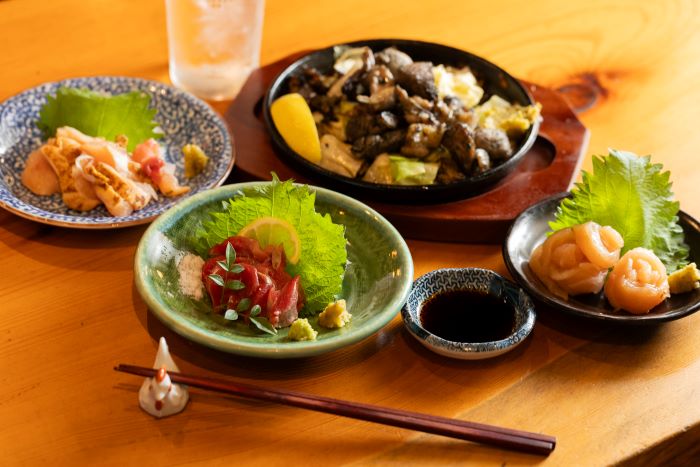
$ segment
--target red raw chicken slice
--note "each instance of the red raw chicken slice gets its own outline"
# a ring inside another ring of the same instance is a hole
[[[211,258],[205,262],[202,271],[202,276],[205,287],[212,301],[214,308],[218,309],[222,303],[226,303],[231,304],[231,298],[235,297],[235,302],[236,306],[243,298],[250,296],[250,291],[258,289],[259,284],[257,271],[253,266],[246,264],[242,264],[244,270],[239,273],[230,273],[224,270],[217,262],[226,260],[224,256],[219,256]],[[244,289],[237,291],[227,289],[225,290],[208,277],[215,274],[220,275],[224,281],[239,280],[245,285]]]
[[[267,311],[266,316],[272,325],[276,327],[286,327],[292,324],[298,318],[299,292],[299,275],[290,280],[280,291],[275,290],[271,291],[268,296]]]
[[[239,312],[245,319],[249,319],[249,311],[257,304],[261,309],[261,316],[266,318],[274,327],[286,327],[297,319],[299,310],[304,306],[304,296],[299,276],[291,277],[285,270],[286,262],[282,246],[261,248],[256,240],[244,237],[234,236],[211,248],[209,253],[212,257],[206,261],[202,271],[202,277],[215,309],[222,313],[222,303],[228,308],[237,310],[240,301],[246,298],[250,298],[250,307]],[[228,243],[236,250],[236,262],[245,268],[240,274],[227,273],[217,262],[225,262],[225,252]],[[225,281],[240,280],[246,286],[237,292],[229,289],[224,290],[208,277],[213,274],[219,274]]]
[[[256,240],[248,237],[234,236],[211,248],[209,252],[210,256],[224,255],[228,243],[236,250],[236,261],[252,264],[259,268],[265,265],[267,269],[273,269],[281,271],[287,274],[284,270],[286,266],[283,247],[269,245],[263,250]]]
[[[174,175],[175,165],[165,162],[161,147],[155,140],[151,138],[137,145],[134,150],[132,156],[132,160],[140,164],[143,174],[149,177],[158,188],[165,196],[170,197],[178,196],[191,190],[186,186],[180,186],[176,177]]]
[[[258,279],[259,285],[257,289],[253,293],[250,297],[251,301],[251,308],[256,305],[260,306],[262,310],[266,309],[270,292],[274,290],[275,286],[272,280],[269,276],[258,271]]]

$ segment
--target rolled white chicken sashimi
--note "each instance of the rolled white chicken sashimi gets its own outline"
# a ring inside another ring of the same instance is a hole
[[[605,296],[613,307],[617,309],[622,309],[635,314],[645,314],[658,305],[670,295],[666,269],[663,263],[651,250],[644,248],[634,248],[623,255],[609,274],[605,287]]]
[[[603,288],[608,268],[612,266],[619,256],[623,242],[621,236],[611,227],[604,227],[592,222],[555,232],[533,251],[529,264],[533,272],[545,285],[551,293],[566,300],[571,295],[600,292]]]
[[[612,268],[619,259],[621,249],[624,244],[623,238],[616,230],[609,226],[601,226],[594,222],[590,221],[573,227],[573,231],[576,238],[576,243],[590,262],[602,268]]]

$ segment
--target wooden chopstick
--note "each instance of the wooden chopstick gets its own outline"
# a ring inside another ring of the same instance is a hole
[[[259,387],[224,379],[201,376],[195,376],[174,372],[167,372],[173,382],[223,393],[260,400],[273,402],[362,420],[485,444],[502,448],[537,454],[547,455],[555,449],[556,438],[551,436],[489,425],[406,411],[290,391]],[[119,364],[114,370],[146,377],[155,377],[156,369],[124,364]]]

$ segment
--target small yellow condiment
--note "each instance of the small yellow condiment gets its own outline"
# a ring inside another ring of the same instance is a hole
[[[184,172],[186,178],[191,178],[202,172],[208,163],[209,159],[201,148],[195,144],[187,144],[182,149],[184,156]]]
[[[315,340],[318,334],[318,332],[314,330],[306,318],[299,318],[293,322],[288,333],[288,336],[290,340],[298,341]]]
[[[671,294],[675,294],[689,292],[700,287],[700,272],[697,268],[695,263],[690,263],[690,264],[681,269],[676,271],[668,276],[668,282]]]
[[[350,322],[352,315],[346,310],[346,302],[343,298],[328,305],[319,315],[319,325],[323,327],[332,329],[335,328],[341,328]]]

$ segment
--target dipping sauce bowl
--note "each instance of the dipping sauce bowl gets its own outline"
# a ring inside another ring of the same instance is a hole
[[[441,355],[457,359],[474,360],[495,357],[515,348],[531,333],[536,317],[532,300],[520,287],[492,271],[478,268],[450,268],[432,271],[420,277],[414,282],[407,301],[402,310],[402,318],[410,333],[424,346]]]

